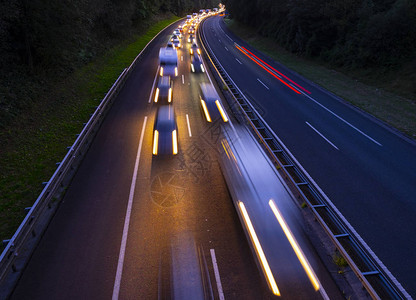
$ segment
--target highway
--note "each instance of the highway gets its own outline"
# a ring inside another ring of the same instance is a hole
[[[185,44],[178,52],[180,71],[173,84],[173,106],[176,112],[179,138],[179,153],[174,156],[152,156],[153,126],[156,110],[159,105],[153,102],[155,85],[158,75],[158,53],[160,47],[165,46],[173,30],[179,24],[173,24],[154,39],[119,94],[70,186],[57,212],[41,240],[10,299],[235,299],[270,299],[274,298],[253,254],[252,247],[232,200],[220,168],[218,147],[223,126],[232,127],[219,121],[206,123],[201,111],[198,96],[198,83],[210,81],[205,73],[195,74],[190,72],[189,44]],[[258,233],[267,255],[271,253],[271,267],[274,273],[283,299],[323,299],[327,293],[331,299],[342,299],[341,294],[303,232],[302,217],[294,204],[288,196],[283,215],[288,211],[295,218],[288,222],[321,284],[319,291],[315,290],[270,209],[265,217],[254,212],[264,208],[247,203],[247,210],[252,217],[254,225],[266,222]]]
[[[411,295],[416,295],[416,275],[414,271],[416,259],[416,235],[412,230],[416,213],[416,143],[396,132],[374,118],[351,106],[252,48],[229,31],[220,17],[211,17],[202,24],[208,44],[228,74],[294,156],[381,260]],[[255,56],[276,70],[278,75],[274,75],[259,65]]]

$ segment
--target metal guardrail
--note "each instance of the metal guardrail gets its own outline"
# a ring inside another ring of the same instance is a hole
[[[228,103],[232,106],[237,105],[240,111],[251,128],[258,137],[270,156],[276,167],[282,169],[287,180],[291,182],[311,210],[338,250],[348,263],[369,294],[374,299],[411,299],[411,297],[377,257],[375,254],[339,211],[293,156],[283,143],[274,133],[255,108],[236,85],[221,65],[209,45],[207,44],[203,30],[199,29],[197,34],[206,55],[214,72],[221,81],[223,85],[227,87],[233,99],[233,103]]]
[[[177,21],[168,25],[150,40],[136,57],[129,67],[124,69],[118,78],[109,90],[76,139],[73,145],[67,149],[69,149],[62,162],[58,163],[58,167],[48,182],[44,183],[44,188],[34,204],[30,209],[14,235],[10,240],[3,240],[4,244],[8,243],[0,256],[0,299],[7,299],[10,295],[36,246],[53,216],[59,206],[59,201],[65,193],[66,188],[70,183],[75,173],[91,144],[113,102],[130,74],[151,42],[162,32]]]

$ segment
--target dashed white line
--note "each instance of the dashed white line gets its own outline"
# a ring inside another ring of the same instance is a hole
[[[113,289],[112,300],[118,300],[119,296],[121,280],[126,249],[127,238],[132,207],[133,202],[139,164],[141,151],[145,129],[147,121],[147,116],[145,116],[141,133],[140,140],[137,153],[136,158],[130,190],[128,204],[126,212],[122,238],[120,249],[119,258],[117,268],[115,281]]]
[[[219,39],[218,40],[221,44],[221,40]]]
[[[216,280],[219,297],[220,300],[225,300],[224,295],[220,278],[217,262],[216,258],[215,251],[214,249],[210,249],[211,256],[214,270],[215,278]]]
[[[227,47],[224,47],[226,51],[229,51]]]
[[[258,77],[257,80],[257,81],[263,85],[267,90],[270,90],[268,86],[262,82]]]
[[[336,149],[339,150],[338,147],[337,147],[322,134],[316,129],[308,122],[305,123],[312,129],[326,141],[332,146]]]
[[[189,137],[192,137],[191,129],[190,124],[189,117],[187,113],[186,115],[187,125],[188,129]]]
[[[240,64],[242,64],[242,62],[236,58],[234,59]]]
[[[183,74],[181,75],[182,79],[182,83],[184,84],[184,75]]]
[[[301,93],[311,100],[324,109],[343,122],[369,139],[373,142],[380,146],[382,146],[382,144],[372,138],[356,127],[338,115],[320,103],[310,96],[305,93],[301,91]]]

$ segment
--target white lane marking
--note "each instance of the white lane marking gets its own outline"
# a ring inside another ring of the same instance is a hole
[[[140,140],[137,153],[136,158],[130,190],[128,204],[126,212],[122,238],[120,249],[119,258],[117,268],[115,281],[113,289],[112,300],[118,300],[119,296],[121,280],[126,249],[127,238],[132,207],[133,202],[139,164],[141,151],[143,142],[144,134],[147,121],[147,116],[145,116],[141,133]]]
[[[270,90],[268,86],[262,82],[258,77],[257,80],[257,81],[261,83],[267,90]]]
[[[182,73],[181,77],[182,75],[182,82],[184,85],[184,75]]]
[[[192,136],[190,124],[188,113],[187,115],[186,113],[186,117],[188,129],[189,137],[193,137]]]
[[[224,47],[226,51],[229,51],[227,47]]]
[[[380,146],[382,146],[382,144],[377,141],[369,136],[359,129],[341,117],[323,105],[317,101],[313,98],[302,91],[300,91],[303,95],[307,97],[321,107],[340,120],[369,139],[373,142]]]
[[[234,42],[225,32],[221,27],[218,22],[218,26],[219,28],[224,34],[231,42]]]
[[[157,72],[156,72],[152,87],[149,97],[148,103],[150,104],[152,101],[154,88],[155,86],[156,80],[159,74],[160,68],[160,66],[158,66]]]
[[[365,133],[347,121],[329,109],[310,96],[293,85],[294,84],[289,83],[292,87],[308,98],[327,111],[346,124],[376,144],[380,146],[384,146],[383,145]]]
[[[181,61],[183,61],[183,56],[181,56]]]
[[[214,249],[210,249],[211,256],[214,270],[215,278],[216,280],[219,297],[220,300],[225,300],[224,295],[221,283],[218,267],[216,258],[215,251]]]
[[[219,39],[218,40],[221,44],[221,40]]]
[[[230,77],[226,71],[225,72],[228,77],[239,92],[246,100],[249,104],[251,109],[256,112],[256,115],[260,118],[267,128],[272,134],[277,141],[282,145],[284,149],[309,180],[318,190],[323,196],[329,205],[336,213],[346,225],[353,233],[364,247],[371,255],[381,267],[385,273],[387,273],[390,278],[393,278],[393,280],[402,292],[409,298],[410,297],[403,288],[399,282],[398,282],[387,268],[371,249],[354,228],[341,213],[324,192],[312,178],[309,174],[298,161],[288,149],[283,142],[270,127],[261,116],[257,111],[251,104],[235,83]],[[230,119],[230,124],[232,128],[234,133],[238,136],[238,135]],[[301,91],[301,93],[312,100],[316,102],[313,98]],[[325,300],[329,300],[328,296],[327,296],[325,290],[325,295],[323,295]],[[208,73],[207,74],[209,79],[212,85],[212,81]],[[209,47],[212,52],[211,46],[207,45],[208,49]],[[218,60],[215,54],[212,55]],[[320,103],[316,103],[320,105]],[[279,178],[281,178],[279,174]]]
[[[306,124],[312,129],[326,141],[332,146],[336,149],[339,150],[338,147],[337,147],[322,134],[309,123],[306,120]]]
[[[240,64],[242,64],[242,62],[236,58],[234,59]]]

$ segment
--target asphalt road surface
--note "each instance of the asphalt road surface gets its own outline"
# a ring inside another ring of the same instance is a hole
[[[258,110],[264,119],[304,168],[408,292],[416,296],[416,274],[414,270],[416,263],[416,235],[413,230],[416,213],[416,142],[401,135],[374,118],[351,106],[252,48],[228,31],[221,17],[211,17],[204,22],[203,27],[208,43],[224,68],[239,88]],[[273,76],[253,61],[244,49],[246,49],[280,72],[279,76]]]
[[[173,102],[177,118],[179,141],[179,152],[177,156],[159,157],[152,156],[153,123],[158,104],[153,103],[154,85],[158,71],[158,50],[165,45],[177,23],[168,28],[153,41],[122,89],[64,197],[60,207],[51,222],[12,295],[11,299],[246,299],[265,299],[274,298],[264,278],[231,199],[218,162],[218,143],[221,131],[220,122],[207,123],[203,118],[198,99],[198,82],[210,82],[206,74],[190,74],[189,44],[183,38],[184,46],[178,51],[179,63],[179,76],[174,79]],[[299,266],[293,268],[287,263],[291,277],[285,278],[282,299],[320,299],[322,294],[313,291],[305,275],[298,281]],[[308,254],[327,293],[334,299],[341,297],[339,291],[312,249]],[[285,237],[280,237],[286,242],[285,250],[292,252]],[[300,243],[310,247],[307,240]]]

